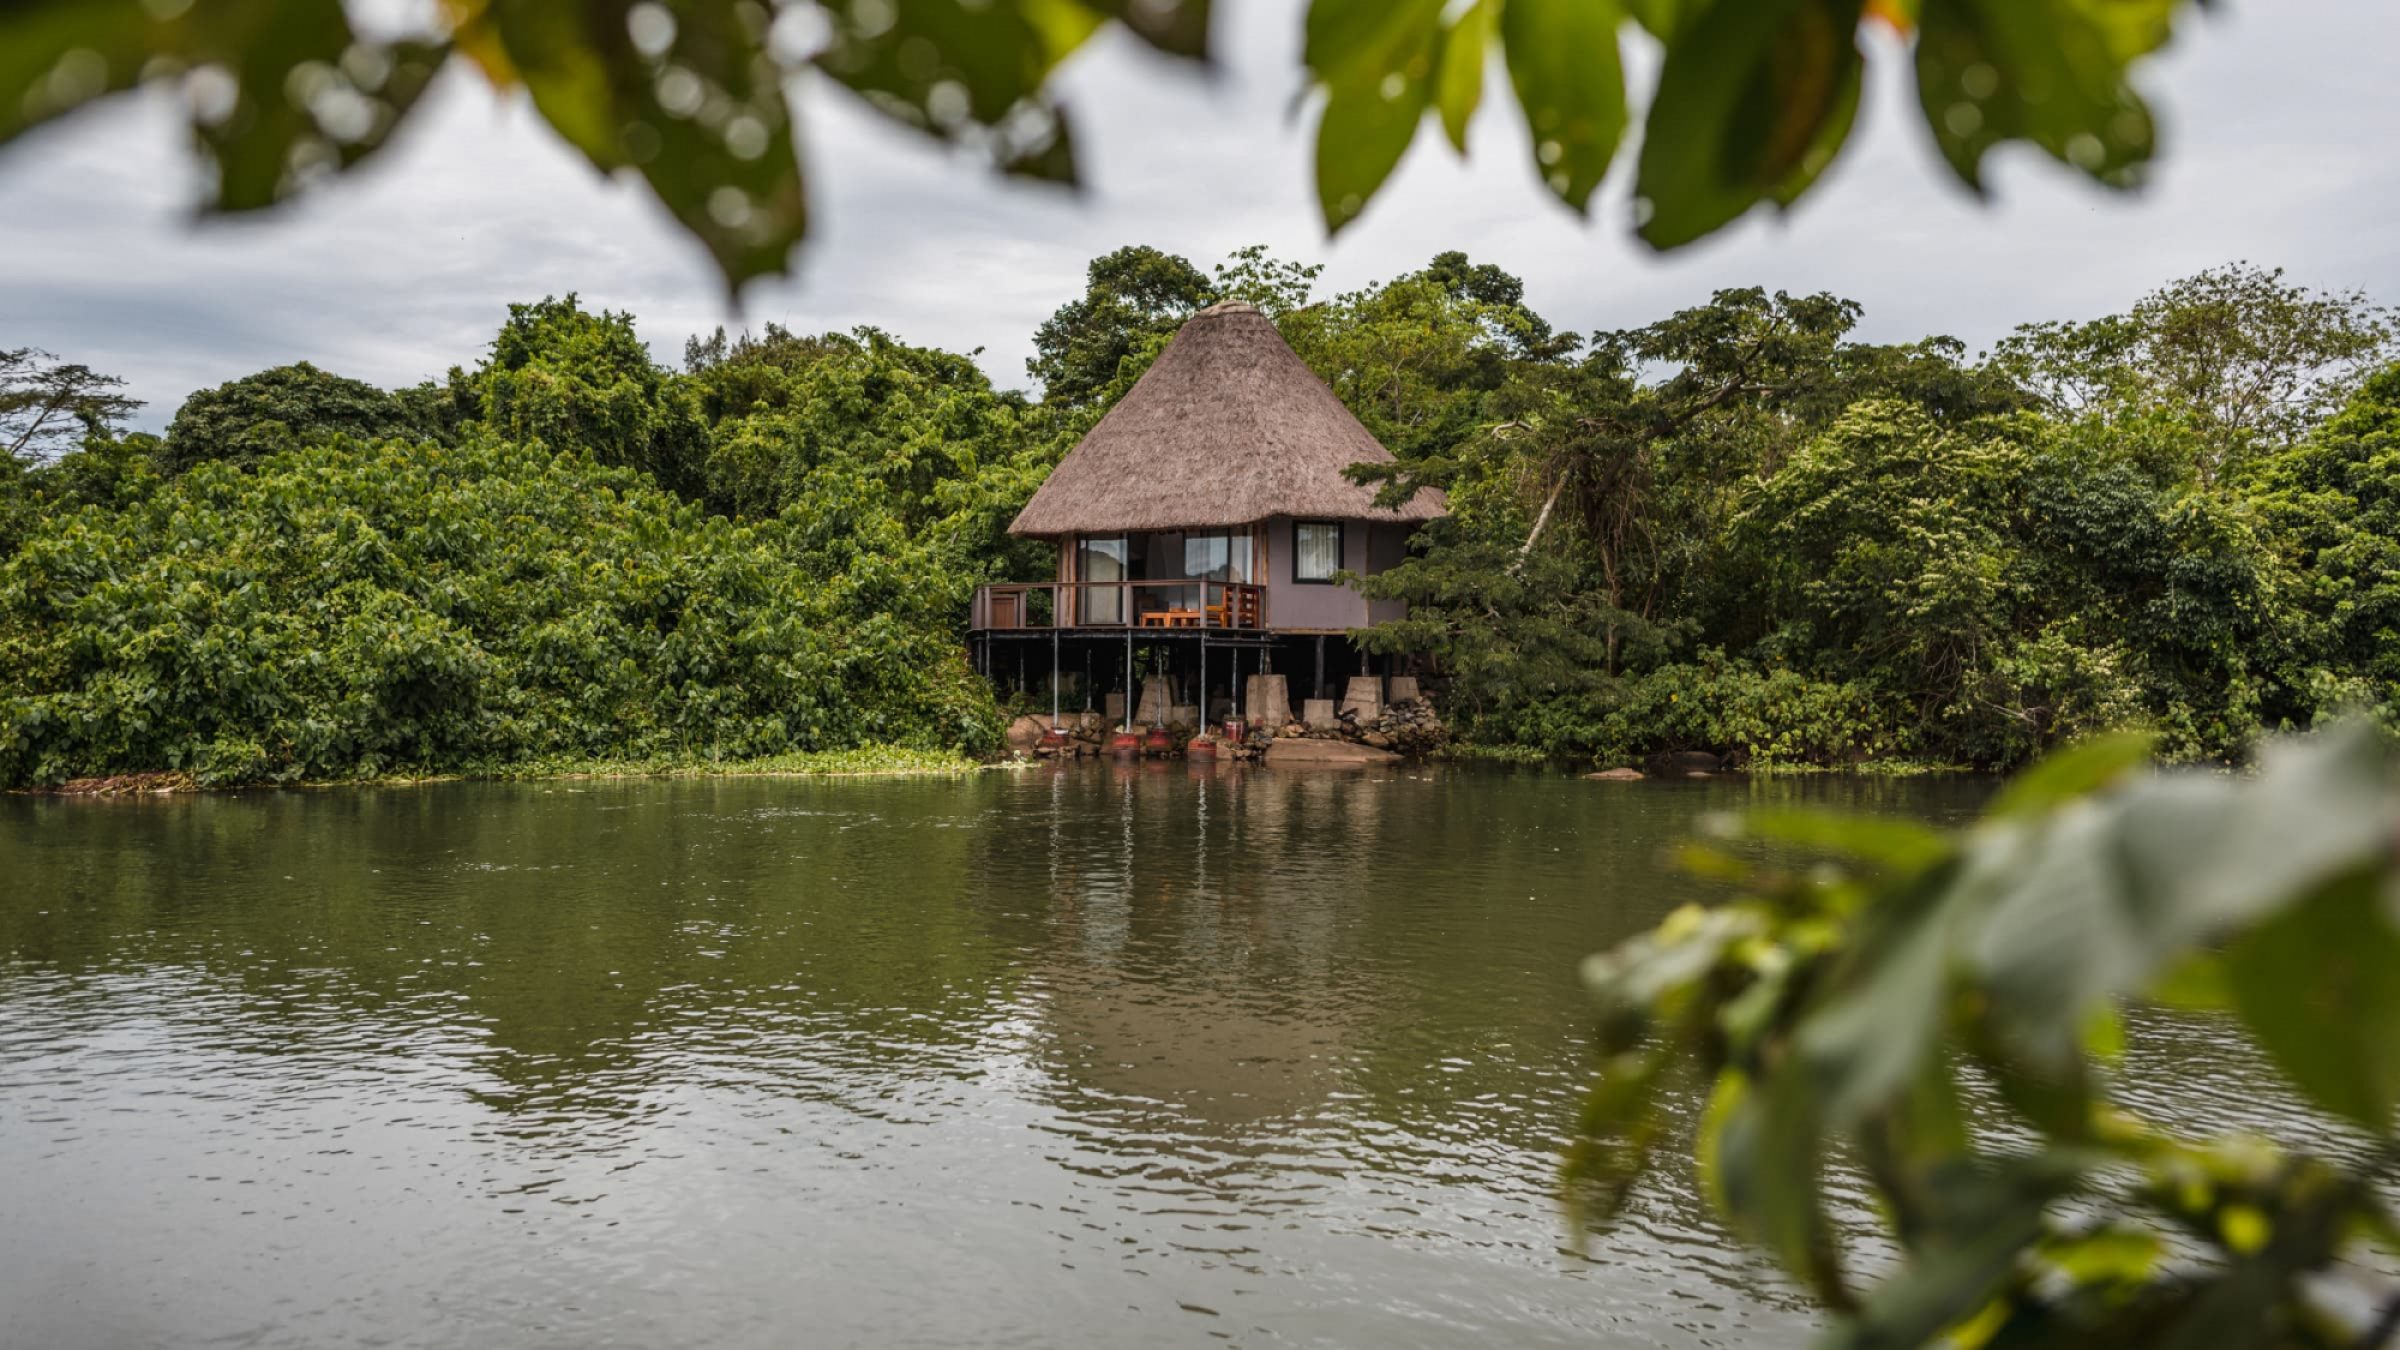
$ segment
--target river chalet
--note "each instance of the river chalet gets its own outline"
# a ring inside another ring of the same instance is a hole
[[[975,598],[971,627],[977,661],[1003,687],[1050,694],[1060,712],[1099,711],[1131,728],[1140,710],[1126,692],[1165,676],[1177,705],[1214,719],[1230,711],[1277,723],[1300,709],[1241,708],[1246,689],[1281,688],[1289,699],[1328,698],[1347,678],[1376,670],[1350,640],[1349,631],[1402,616],[1400,602],[1366,600],[1349,582],[1399,564],[1412,531],[1447,511],[1440,494],[1429,489],[1395,510],[1375,506],[1375,489],[1349,481],[1351,465],[1390,463],[1393,457],[1282,339],[1271,320],[1246,303],[1229,300],[1189,319],[1145,374],[1060,463],[1010,527],[1012,534],[1056,543],[1055,580],[983,587]],[[1245,679],[1270,672],[1287,678],[1267,685]]]

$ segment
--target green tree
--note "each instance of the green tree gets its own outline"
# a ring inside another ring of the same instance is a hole
[[[2087,321],[2031,324],[1997,346],[1992,363],[2061,416],[2093,416],[2120,428],[2157,420],[2190,438],[2186,470],[2206,484],[2254,453],[2291,443],[2350,396],[2394,351],[2400,336],[2393,314],[2358,292],[2317,292],[2288,281],[2282,271],[2238,263],[2205,271],[2146,296],[2127,314]]]
[[[1084,295],[1060,307],[1036,332],[1027,372],[1043,386],[1045,401],[1064,407],[1092,406],[1104,402],[1129,360],[1143,368],[1188,317],[1219,297],[1212,281],[1186,260],[1147,246],[1130,245],[1091,261]]]
[[[1381,442],[1403,460],[1413,462],[1457,444],[1486,420],[1484,404],[1521,360],[1554,358],[1565,345],[1551,339],[1549,325],[1523,304],[1521,283],[1498,268],[1470,264],[1462,254],[1446,253],[1424,269],[1285,314],[1278,326],[1285,338]]]
[[[833,497],[872,507],[910,537],[942,551],[946,587],[1035,574],[1044,546],[1007,537],[1006,526],[1086,422],[1029,405],[1021,395],[998,393],[972,359],[906,344],[876,329],[803,337],[770,323],[761,337],[695,339],[689,349],[690,381],[710,430],[704,497],[713,508],[743,518],[767,517]]]
[[[2363,699],[2387,706],[2400,705],[2400,364],[2370,379],[2344,411],[2300,442],[2263,458],[2247,483],[2273,541],[2296,575],[2299,601],[2321,630],[2312,681],[2324,688],[2328,700]]]
[[[1218,299],[1245,301],[1277,322],[1311,304],[1315,284],[1323,269],[1321,264],[1303,264],[1273,257],[1264,245],[1250,245],[1237,250],[1214,268],[1213,294]]]
[[[0,571],[0,784],[15,787],[98,773],[177,770],[211,784],[494,769],[547,756],[726,759],[881,745],[990,751],[999,731],[989,689],[967,669],[951,627],[960,589],[938,551],[916,541],[876,499],[859,504],[830,489],[778,519],[735,524],[665,494],[637,472],[484,433],[457,447],[339,441],[270,456],[248,470],[206,463],[121,512],[94,507],[45,519]]]
[[[61,363],[52,353],[29,348],[0,349],[0,452],[13,461],[43,461],[68,452],[90,438],[112,436],[142,404],[122,394],[123,379],[104,375],[78,364]]]
[[[1765,646],[1849,677],[1879,679],[1917,727],[1933,724],[1955,711],[2011,631],[2017,564],[1996,503],[2024,473],[2014,447],[1979,443],[1945,431],[1917,409],[1894,402],[1863,402],[1755,489],[1737,529],[1757,529],[1763,536],[1743,552],[1766,570],[1759,587],[1770,630]]]
[[[1648,327],[1595,336],[1572,361],[1502,277],[1462,286],[1463,258],[1438,259],[1421,284],[1482,321],[1468,326],[1473,361],[1449,361],[1448,370],[1487,369],[1452,385],[1488,387],[1401,464],[1375,475],[1395,499],[1431,487],[1447,491],[1452,518],[1425,533],[1417,556],[1363,584],[1372,596],[1407,599],[1421,615],[1362,636],[1374,650],[1426,652],[1448,671],[1479,670],[1470,700],[1490,731],[1559,749],[1625,746],[1622,732],[1604,730],[1618,674],[1662,661],[1680,640],[1712,633],[1745,646],[1759,639],[1757,598],[1730,585],[1752,558],[1734,561],[1729,533],[1744,489],[1767,476],[1854,399],[1887,392],[1920,393],[1952,417],[1971,417],[1991,402],[1954,363],[1955,344],[1896,349],[1847,344],[1858,307],[1835,298],[1730,290]],[[1442,331],[1441,326],[1405,322],[1387,345],[1405,351],[1404,335]]]
[[[320,443],[337,435],[365,441],[417,435],[427,430],[398,398],[375,386],[327,372],[305,361],[260,372],[192,395],[177,412],[159,449],[159,467],[172,476],[205,461],[218,460],[247,464],[287,449]]]
[[[641,469],[670,491],[696,498],[704,489],[705,429],[689,391],[657,364],[635,330],[632,315],[616,312],[589,313],[573,294],[530,304],[513,304],[485,362],[470,375],[453,376],[453,383],[466,382],[480,398],[479,419],[504,439],[539,441],[560,451],[589,455],[597,463]]]

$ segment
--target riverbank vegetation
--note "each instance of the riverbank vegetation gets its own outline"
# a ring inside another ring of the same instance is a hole
[[[2030,326],[1980,356],[1949,339],[1864,342],[1860,307],[1837,298],[1735,290],[1637,329],[1559,333],[1507,273],[1452,252],[1385,284],[1319,297],[1316,270],[1245,249],[1212,270],[1138,246],[1108,255],[1035,337],[1038,397],[997,389],[972,360],[879,333],[699,335],[670,369],[619,315],[556,299],[514,307],[480,362],[392,392],[299,364],[194,394],[156,436],[122,430],[134,410],[108,377],[22,349],[0,368],[0,439],[23,444],[0,471],[0,784],[168,769],[208,783],[447,773],[566,761],[717,762],[879,747],[980,756],[999,745],[1000,714],[960,654],[967,598],[980,582],[1038,577],[1046,560],[1004,529],[1052,465],[1145,368],[1185,316],[1222,297],[1254,302],[1396,456],[1384,491],[1446,490],[1452,508],[1401,564],[1360,584],[1411,604],[1410,618],[1360,635],[1368,648],[1417,660],[1470,744],[1610,764],[1690,748],[1776,766],[1925,762],[2007,768],[2081,733],[2140,725],[2175,759],[2234,758],[2259,730],[2309,725],[2344,707],[2400,704],[2400,379],[2391,314],[2358,294],[2316,292],[2247,265],[2204,272],[2114,316]]]

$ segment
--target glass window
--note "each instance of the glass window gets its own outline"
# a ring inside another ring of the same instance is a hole
[[[1305,583],[1329,583],[1342,567],[1344,528],[1340,522],[1303,522],[1294,525],[1294,581]]]
[[[1122,538],[1106,539],[1084,538],[1077,542],[1076,580],[1087,583],[1116,582],[1127,580],[1127,541]],[[1085,625],[1120,625],[1126,622],[1124,587],[1087,586],[1080,589],[1079,623]]]
[[[1213,581],[1244,583],[1249,582],[1251,571],[1251,538],[1246,532],[1235,534],[1193,534],[1185,537],[1183,545],[1184,566],[1183,577]]]

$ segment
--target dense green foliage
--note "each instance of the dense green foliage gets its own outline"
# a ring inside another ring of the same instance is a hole
[[[142,85],[182,84],[213,210],[250,211],[270,206],[380,151],[445,65],[471,65],[498,91],[524,90],[533,112],[601,173],[637,175],[734,285],[784,270],[810,219],[788,91],[806,73],[854,92],[869,109],[1010,173],[1058,183],[1077,179],[1072,121],[1055,97],[1053,74],[1097,32],[1113,25],[1172,57],[1212,60],[1212,0],[929,0],[911,4],[736,0],[593,0],[567,9],[526,0],[460,0],[405,8],[358,27],[340,0],[224,0],[200,6],[151,0],[24,0],[0,9],[0,143]],[[1496,58],[1529,132],[1525,147],[1540,179],[1565,206],[1583,214],[1638,120],[1642,149],[1633,186],[1638,234],[1659,249],[1701,238],[1765,203],[1784,209],[1810,190],[1844,149],[1859,106],[1872,24],[1911,62],[1925,125],[1954,175],[1980,193],[1988,152],[2021,141],[2114,188],[2138,183],[2155,149],[2154,121],[2130,73],[2166,41],[2189,0],[1314,0],[1305,7],[1302,61],[1316,104],[1315,177],[1325,223],[1337,231],[1364,210],[1430,120],[1463,155]],[[1629,96],[1627,66],[1658,71],[1646,99]],[[1629,41],[1659,59],[1627,62]]]
[[[1443,266],[1285,322],[1297,343],[1400,456],[1388,493],[1445,488],[1452,510],[1404,565],[1363,581],[1371,593],[1410,601],[1410,618],[1367,634],[1370,647],[1426,657],[1447,677],[1451,705],[1475,737],[1620,762],[1667,749],[1714,749],[1738,760],[1833,764],[1880,756],[2006,767],[2076,734],[2133,723],[2153,726],[2176,758],[2233,758],[2262,727],[2305,726],[2347,704],[2400,705],[2387,563],[2394,524],[2384,490],[2400,376],[2365,377],[2393,354],[2391,317],[2359,296],[2309,293],[2271,272],[2228,267],[2167,289],[2120,318],[2026,329],[1980,364],[1947,338],[1897,346],[1853,342],[1858,309],[1835,299],[1733,291],[1646,328],[1560,340],[1507,304],[1439,285]],[[1398,304],[1406,326],[1380,322]]]
[[[19,785],[118,772],[177,771],[208,783],[471,771],[592,763],[707,764],[884,747],[981,756],[997,746],[998,714],[988,687],[967,670],[959,630],[973,585],[1029,563],[1003,529],[1082,423],[993,390],[971,361],[870,333],[696,343],[690,372],[661,368],[623,315],[586,313],[572,297],[515,307],[484,362],[398,396],[303,366],[268,371],[192,397],[165,439],[94,432],[81,449],[45,464],[8,457],[0,575],[0,783]]]
[[[268,458],[253,473],[208,464],[122,515],[91,510],[59,520],[11,563],[0,586],[0,663],[13,673],[1,713],[0,780],[45,782],[96,769],[162,768],[186,771],[205,783],[480,767],[540,756],[739,758],[882,743],[989,749],[997,735],[990,697],[959,659],[945,620],[956,593],[927,584],[923,560],[904,537],[865,537],[803,518],[738,524],[669,498],[634,473],[484,436],[455,449],[390,441],[374,449],[341,440]]]
[[[1737,1234],[1764,1249],[1835,1315],[1821,1344],[1833,1347],[2383,1346],[2400,1326],[2400,1293],[2388,1280],[2400,1235],[2388,1198],[2400,1083],[2400,918],[2392,825],[2400,798],[2384,738],[2353,724],[2306,743],[2270,746],[2255,777],[2148,774],[2152,745],[2140,735],[2096,739],[2043,762],[2005,789],[1980,825],[1948,835],[1913,823],[1800,812],[1761,812],[1726,827],[1744,848],[1695,850],[1694,868],[1744,887],[1729,903],[1685,909],[1585,967],[1599,1002],[1602,1063],[1567,1169],[1574,1196],[1607,1220],[1646,1173],[1666,1115],[1662,1100],[1691,1068],[1708,1100],[1694,1148],[1709,1200]],[[2194,1137],[2146,1114],[2115,1090],[2129,1064],[2124,1012],[2146,998],[2235,1020],[2296,1093],[2376,1146],[2315,1155],[2252,1136]],[[1830,1172],[1859,1171],[1873,1191],[1872,1218],[1827,1203]]]
[[[1151,248],[1112,252],[1035,336],[1041,399],[995,389],[973,360],[876,332],[694,337],[679,371],[657,363],[625,314],[586,311],[573,296],[514,306],[482,360],[392,394],[302,364],[193,395],[161,440],[117,432],[103,402],[82,404],[83,449],[0,465],[0,641],[6,782],[201,764],[212,779],[488,767],[512,760],[774,753],[876,742],[981,749],[994,712],[952,689],[972,587],[1048,574],[1048,546],[1008,538],[1005,526],[1080,433],[1141,376],[1184,318],[1224,297],[1254,302],[1398,459],[1370,475],[1391,495],[1442,488],[1452,512],[1363,588],[1412,607],[1358,640],[1412,663],[1470,742],[1615,764],[1700,749],[1759,767],[1908,762],[2008,767],[2082,733],[2143,725],[2173,758],[2236,758],[2261,729],[2306,726],[2350,705],[2400,710],[2400,383],[2389,316],[2358,296],[2307,292],[2273,272],[2233,266],[2170,287],[2121,316],[2025,329],[1978,362],[1957,342],[1859,343],[1853,303],[1740,289],[1635,330],[1561,334],[1532,308],[1518,279],[1454,251],[1392,281],[1320,299],[1314,270],[1246,248],[1209,272]],[[613,555],[640,512],[724,578],[692,663],[657,653],[646,631],[674,625],[606,586],[542,597],[549,578]],[[319,657],[380,623],[407,634],[428,614],[461,663],[436,689],[457,706],[402,714],[375,702],[386,677]],[[344,466],[423,461],[466,481],[515,475],[640,506],[517,536],[501,523],[523,508],[505,485],[435,492],[398,473],[387,491]],[[575,609],[588,643],[554,678],[592,680],[602,715],[524,673],[521,641]],[[319,660],[259,703],[249,685],[182,669],[177,649],[260,643],[245,669]],[[719,654],[748,618],[763,633],[825,623],[856,646],[760,638],[773,661]],[[458,614],[394,562],[484,576],[489,589]],[[378,551],[350,552],[339,514],[299,513],[313,490],[374,522]],[[454,558],[410,543],[429,529],[492,551]],[[293,552],[242,562],[243,542],[297,531]],[[632,685],[594,663],[611,644],[636,666]],[[84,371],[71,385],[102,399],[112,386]],[[772,558],[794,595],[758,584]],[[720,525],[752,541],[721,558]]]
[[[367,440],[425,435],[436,429],[422,424],[398,396],[361,381],[345,378],[304,363],[274,368],[192,395],[178,411],[154,460],[165,474],[181,473],[210,458],[252,463],[280,451],[312,444],[336,434]]]

